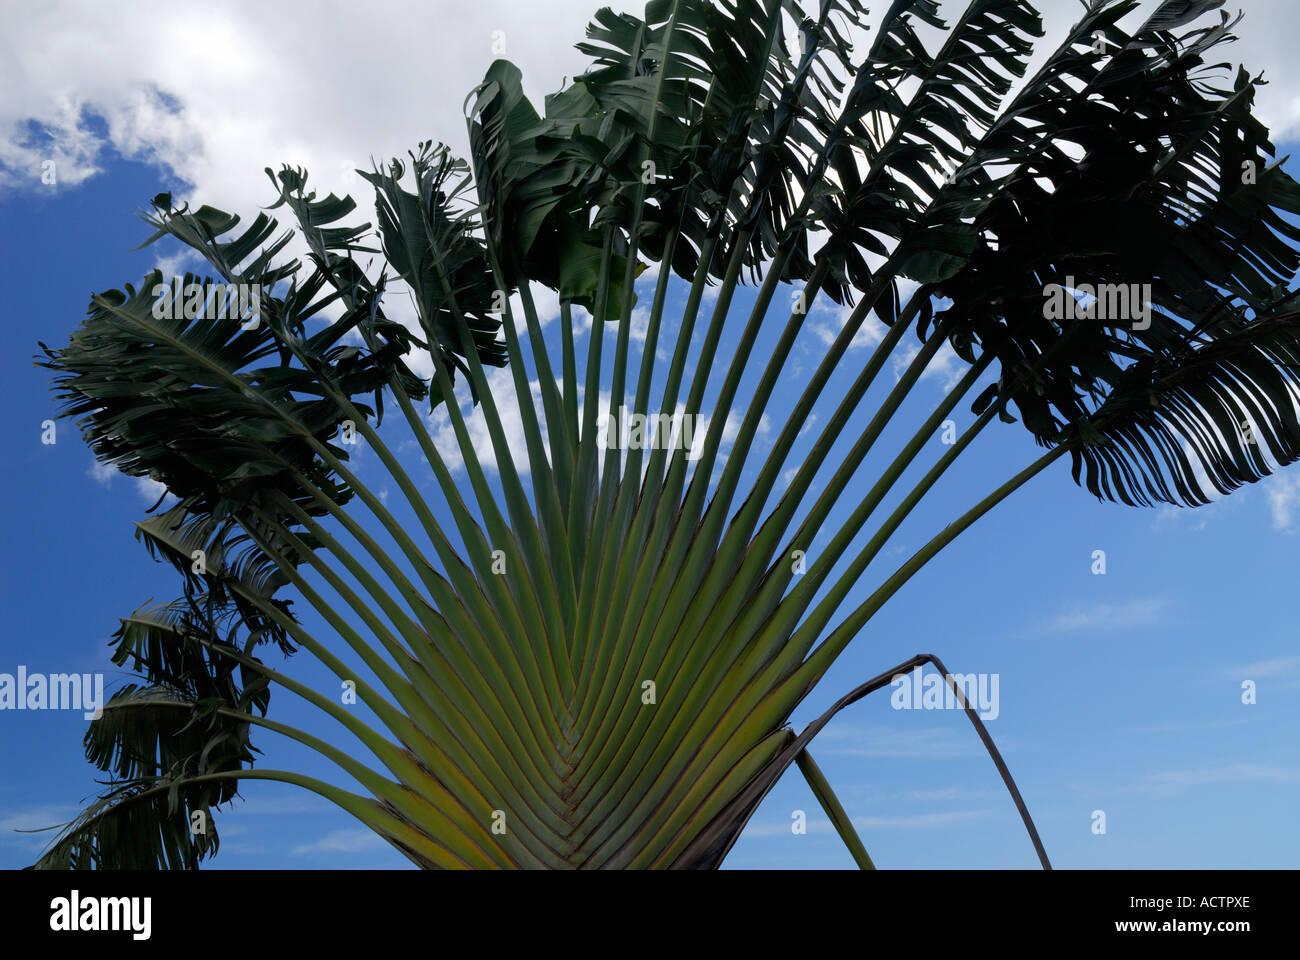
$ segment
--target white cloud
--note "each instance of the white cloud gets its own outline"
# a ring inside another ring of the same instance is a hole
[[[641,306],[633,309],[629,318],[629,337],[631,341],[640,344],[644,344],[649,332],[649,326],[650,312],[649,307]]]
[[[819,299],[810,312],[810,318],[823,318],[812,320],[808,329],[826,346],[832,346],[845,327],[855,307],[847,305],[837,305],[830,301]],[[866,348],[873,348],[883,339],[886,328],[878,319],[873,310],[853,335],[848,348],[850,352]]]
[[[500,418],[503,432],[515,466],[521,475],[529,472],[526,438],[521,410],[519,406],[512,374],[507,367],[487,371],[488,387]],[[462,400],[460,408],[465,417],[467,434],[480,463],[487,470],[498,470],[498,463],[483,407],[479,405],[470,410],[468,388],[458,379],[457,390]],[[451,471],[464,470],[465,463],[450,415],[441,403],[428,418],[433,443]],[[529,385],[535,410],[542,427],[542,438],[546,440],[545,420],[541,413],[542,405],[540,383],[532,380]]]
[[[135,478],[136,488],[141,497],[151,505],[167,492],[166,486],[160,482],[148,477]]]
[[[246,0],[219,5],[142,0],[115,8],[80,2],[43,3],[6,23],[7,55],[0,60],[0,84],[7,92],[0,110],[0,186],[38,185],[42,160],[55,159],[59,185],[75,185],[98,171],[106,144],[128,157],[158,163],[194,185],[202,201],[251,214],[270,199],[264,166],[305,165],[325,191],[343,189],[353,167],[370,168],[369,159],[402,156],[423,139],[443,140],[464,156],[468,140],[461,103],[495,57],[506,56],[522,68],[526,92],[536,105],[588,62],[575,48],[596,8],[589,0],[555,0],[534,4],[487,0],[472,4],[445,2],[322,8],[301,0],[272,5]],[[52,136],[33,135],[27,120],[35,121]],[[91,117],[103,118],[107,135],[97,134]],[[615,0],[614,8],[632,11],[640,4]]]
[[[439,2],[322,9],[303,0],[272,3],[238,0],[218,6],[170,0],[143,0],[112,6],[65,0],[32,7],[6,24],[8,55],[0,60],[0,189],[40,189],[41,163],[55,160],[60,188],[80,183],[100,170],[106,149],[156,166],[189,185],[175,196],[239,212],[247,221],[274,196],[263,170],[286,163],[307,167],[315,190],[361,193],[366,186],[351,170],[406,152],[422,139],[444,140],[462,157],[468,144],[462,101],[497,56],[505,56],[521,67],[526,92],[537,107],[564,79],[585,69],[590,59],[575,49],[597,5],[593,0]],[[1243,40],[1223,53],[1266,72],[1271,82],[1259,92],[1258,107],[1277,135],[1300,132],[1300,73],[1290,69],[1290,40],[1300,22],[1300,8],[1289,0],[1255,0],[1240,30]],[[1047,36],[1040,41],[1034,62],[1041,62],[1080,9],[1075,0],[1052,0],[1045,4]],[[1300,501],[1300,477],[1276,481],[1270,495],[1278,526],[1294,529]],[[831,343],[849,312],[816,299],[809,328],[822,342]],[[951,384],[964,366],[945,344],[924,375]],[[880,342],[884,326],[871,317],[853,341],[854,350]],[[553,294],[538,294],[538,307],[544,324],[559,316]],[[156,261],[167,271],[182,272],[190,258],[175,252]],[[414,327],[414,314],[391,296],[386,306],[392,316]],[[646,314],[641,306],[633,316],[633,336],[644,342]],[[642,0],[613,0],[614,9],[640,13]],[[417,373],[431,374],[426,358],[412,357]],[[580,333],[591,319],[578,308],[574,325]],[[958,4],[945,0],[942,13],[951,21]],[[364,198],[353,222],[369,219]],[[704,292],[706,309],[717,294],[713,285]],[[652,282],[659,267],[653,264],[641,281]]]
[[[950,390],[967,371],[968,366],[955,352],[946,341],[938,349],[920,375],[920,381],[939,378],[944,390]],[[920,345],[915,342],[910,342],[900,352],[896,352],[890,360],[896,383],[901,378],[920,352]]]
[[[1291,534],[1300,532],[1300,474],[1289,472],[1275,475],[1266,481],[1265,491],[1267,495],[1275,529]]]
[[[301,0],[276,3],[237,0],[221,5],[147,0],[112,6],[66,0],[34,6],[6,22],[7,56],[0,59],[0,86],[7,91],[0,112],[0,187],[39,186],[41,162],[54,159],[60,185],[76,185],[100,170],[105,146],[163,167],[192,184],[203,201],[249,213],[269,200],[264,166],[305,165],[326,191],[362,186],[350,172],[376,158],[402,156],[422,139],[443,140],[462,156],[468,147],[462,102],[494,58],[504,55],[522,68],[526,92],[535,105],[590,62],[574,48],[598,4],[591,0],[436,2],[326,8]],[[1279,141],[1300,131],[1300,74],[1291,69],[1290,39],[1300,24],[1300,9],[1290,0],[1254,0],[1239,30],[1241,41],[1221,53],[1267,75],[1257,107]],[[1081,9],[1075,0],[1046,0],[1046,33],[1030,64],[1042,62]],[[613,0],[615,10],[641,12],[640,0]],[[959,11],[956,0],[944,0],[942,14],[951,22]],[[100,117],[107,131],[103,135],[91,118]]]
[[[117,475],[119,471],[111,464],[102,462],[94,459],[87,470],[87,475],[101,485],[106,487],[110,486],[113,477]]]
[[[530,466],[524,424],[512,375],[507,367],[487,372],[489,390],[495,402],[509,450],[520,476],[530,473]],[[479,462],[486,471],[498,471],[499,465],[482,405],[471,408],[468,390],[461,381],[457,381],[457,391],[470,442]],[[452,473],[465,470],[465,463],[450,415],[441,403],[427,418],[432,441]],[[549,442],[540,382],[532,379],[529,383],[532,409],[536,412],[544,448],[549,456]],[[744,416],[732,410],[724,423],[720,440],[720,457],[725,458],[726,452],[738,436]],[[704,447],[712,417],[706,413],[697,416],[693,433],[691,462],[697,460]],[[680,401],[675,408],[672,442],[676,443],[686,409]],[[760,418],[754,441],[769,436],[773,425],[765,413]],[[610,392],[602,390],[599,396],[599,417],[607,418],[611,399]],[[584,393],[579,383],[580,424]],[[603,469],[604,456],[597,459],[597,470]],[[630,416],[630,398],[626,399],[626,416]],[[648,457],[643,459],[642,471],[648,467]],[[625,463],[627,451],[623,450],[622,455]]]
[[[166,486],[160,482],[148,477],[129,477],[140,497],[151,506],[166,492]],[[104,487],[110,487],[113,479],[120,474],[119,470],[112,465],[93,460],[88,469],[86,475]]]
[[[174,254],[163,256],[158,256],[155,262],[155,268],[161,272],[165,282],[169,281],[171,277],[183,276],[187,269],[197,269],[203,261],[198,252],[187,246],[183,246]]]
[[[561,311],[558,293],[537,282],[530,282],[529,286],[539,325],[543,329],[551,322],[559,318]],[[527,317],[524,309],[523,300],[517,290],[510,296],[510,309],[515,322],[515,329],[522,341],[527,342],[528,332]]]

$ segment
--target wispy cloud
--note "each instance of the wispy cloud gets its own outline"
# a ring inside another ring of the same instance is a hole
[[[1168,597],[1158,596],[1113,603],[1097,603],[1072,606],[1048,620],[1040,621],[1029,628],[1022,636],[1037,636],[1084,631],[1100,631],[1123,630],[1163,625],[1169,622],[1172,603]]]
[[[311,843],[296,846],[290,851],[293,856],[304,856],[323,853],[356,853],[371,852],[389,847],[387,841],[372,831],[364,829],[347,829],[332,832]]]
[[[1288,534],[1300,533],[1300,476],[1289,473],[1283,473],[1270,477],[1265,488],[1268,498],[1275,529]]]
[[[55,836],[55,831],[46,831],[42,829],[66,823],[78,813],[75,807],[59,804],[47,804],[15,811],[0,813],[0,844],[38,848],[43,848]],[[38,833],[18,832],[42,830]]]
[[[1194,515],[1198,518],[1195,522],[1191,523],[1190,529],[1195,532],[1203,531],[1207,527],[1209,520],[1207,512],[1218,504],[1217,503],[1195,508],[1191,508],[1162,503],[1158,508],[1151,524],[1152,530],[1163,531],[1170,530],[1179,526],[1182,521]],[[1192,510],[1197,511],[1193,515]]]
[[[241,803],[231,809],[245,816],[284,815],[294,815],[327,811],[337,809],[323,798],[306,794],[288,794],[253,795],[244,797]]]
[[[943,827],[988,816],[993,811],[985,810],[956,810],[941,813],[888,817],[852,817],[852,824],[859,829],[923,829]]]
[[[922,381],[933,378],[940,379],[944,390],[950,390],[968,370],[967,364],[955,352],[948,343],[943,343],[927,364],[920,377]],[[895,354],[891,360],[891,366],[895,381],[900,380],[920,352],[920,347],[914,343],[910,343],[900,352]]]
[[[1282,767],[1263,764],[1237,763],[1200,768],[1160,771],[1147,774],[1135,788],[1136,792],[1152,794],[1167,794],[1180,792],[1190,787],[1219,783],[1300,783],[1300,767]]]
[[[505,368],[489,371],[487,375],[489,390],[497,409],[506,443],[516,467],[521,473],[528,470],[527,445],[522,412],[518,401],[511,371]],[[479,461],[486,470],[497,470],[496,452],[482,405],[470,406],[468,388],[458,379],[458,397],[471,443]],[[428,418],[433,443],[452,471],[464,470],[465,463],[453,424],[444,404],[440,404]],[[530,381],[529,386],[534,409],[541,411],[543,405],[540,381]],[[542,435],[545,442],[546,428],[542,423]]]
[[[809,311],[809,331],[827,346],[832,345],[844,329],[848,320],[854,311],[854,307],[849,305],[838,305],[824,298],[818,298]],[[849,344],[849,351],[855,351],[874,347],[882,341],[887,328],[872,312],[855,332]]]
[[[523,417],[511,370],[498,368],[487,373],[489,391],[494,401],[508,449],[517,471],[526,475],[531,469]],[[499,466],[483,406],[471,405],[468,388],[458,381],[457,396],[471,445],[484,471],[498,471]],[[451,473],[465,471],[465,461],[452,421],[445,404],[441,404],[426,417],[431,439]],[[719,461],[725,460],[742,427],[744,410],[728,410],[719,439]],[[549,441],[540,381],[529,382],[532,409],[536,411],[543,450],[549,453]],[[703,450],[713,421],[711,414],[702,411],[694,422],[691,460],[697,459]],[[772,419],[766,414],[761,414],[750,449],[769,443],[773,428]],[[673,414],[674,422],[671,443],[678,443],[686,408],[680,401]],[[611,393],[600,391],[598,423],[608,423]],[[623,413],[617,422],[621,423],[631,416],[631,396],[625,396]],[[578,404],[584,403],[585,395],[580,386]],[[603,469],[603,455],[598,461],[598,469]],[[622,458],[626,463],[627,449],[622,449]],[[647,457],[642,464],[643,471],[648,465]]]
[[[928,789],[915,789],[899,791],[894,795],[903,801],[928,803],[948,800],[1001,799],[1007,797],[1004,789],[976,789],[967,785]]]
[[[990,815],[990,810],[955,810],[940,813],[891,816],[860,816],[851,818],[852,825],[859,830],[932,829],[942,828],[978,819]],[[793,820],[787,822],[775,821],[751,824],[745,828],[745,835],[752,837],[770,837],[792,835]],[[807,834],[829,834],[835,829],[828,819],[811,818],[806,821]]]
[[[134,478],[136,488],[141,498],[151,504],[155,502],[167,492],[166,485],[149,477]]]
[[[135,488],[141,499],[151,505],[166,493],[166,486],[160,482],[148,477],[129,477],[128,479]],[[112,465],[93,460],[87,470],[86,475],[102,486],[110,487],[114,478],[121,473]]]
[[[171,278],[184,275],[187,269],[197,272],[201,272],[197,269],[205,263],[198,252],[187,246],[183,246],[174,254],[163,256],[158,256],[155,262],[155,268],[162,273],[164,282],[170,282]]]
[[[1300,657],[1284,657],[1251,663],[1232,670],[1233,678],[1248,679],[1256,679],[1270,677],[1293,676],[1300,670]]]
[[[111,485],[111,481],[118,472],[114,466],[97,460],[93,460],[88,469],[86,475],[101,485],[107,487]]]
[[[818,737],[826,745],[819,748],[818,753],[842,756],[910,758],[946,758],[977,755],[982,748],[965,725],[954,729],[946,727],[905,728],[836,726],[832,723]]]
[[[1191,724],[1168,724],[1141,728],[1139,732],[1178,735],[1182,736],[1229,728],[1253,722],[1254,716],[1249,716],[1237,719]]]

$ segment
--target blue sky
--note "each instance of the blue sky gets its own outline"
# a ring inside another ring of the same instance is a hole
[[[1099,502],[1073,484],[1062,461],[1015,494],[935,559],[876,616],[792,718],[797,731],[851,687],[920,651],[936,653],[953,671],[999,675],[999,716],[987,721],[1057,867],[1291,867],[1300,855],[1294,819],[1300,805],[1300,651],[1294,614],[1300,539],[1300,468],[1293,468],[1201,510],[1138,509]],[[171,247],[132,251],[150,232],[134,215],[160,189],[186,190],[175,167],[105,146],[96,156],[98,172],[72,184],[19,183],[0,193],[0,266],[14,348],[4,358],[3,390],[11,433],[11,466],[2,475],[5,636],[0,671],[104,671],[109,688],[130,678],[108,663],[106,643],[118,620],[149,599],[172,600],[179,585],[133,538],[131,526],[156,498],[131,477],[99,470],[70,422],[60,420],[57,444],[41,444],[41,422],[54,415],[46,371],[32,366],[38,340],[61,347],[80,320],[91,292],[137,282]],[[851,707],[814,741],[812,750],[880,867],[1033,867],[1036,861],[1012,804],[969,723],[959,711],[893,710],[887,689]],[[31,863],[40,843],[13,831],[66,820],[96,789],[95,772],[82,757],[80,712],[0,712],[0,868]],[[248,783],[242,801],[220,821],[223,848],[213,867],[403,867],[406,860],[321,799],[277,784]],[[841,612],[848,610],[927,538],[1038,454],[1022,426],[994,423],[915,511]],[[852,862],[797,772],[792,770],[761,806],[727,862],[730,867],[852,867]],[[849,492],[862,494],[873,466],[883,466],[942,394],[947,370],[939,366],[923,380]],[[255,738],[264,765],[333,777],[325,761],[263,730]],[[837,312],[818,303],[787,380],[800,389],[823,345],[811,328],[833,329]],[[308,706],[278,690],[271,716],[346,740]],[[782,387],[745,471],[750,480],[797,392]],[[292,674],[329,690],[338,683],[301,652],[288,662]],[[868,355],[867,347],[851,352],[826,395],[837,399]],[[375,457],[360,450],[355,461],[361,478],[383,489],[386,475]],[[236,154],[255,172],[282,159],[240,147]],[[203,191],[198,199],[251,217],[253,208]],[[87,134],[113,141],[112,124],[89,117]],[[912,470],[877,515],[882,518],[920,472]],[[1242,680],[1256,682],[1257,703],[1241,703]],[[808,833],[790,831],[795,810],[807,813]],[[1106,551],[1106,574],[1092,573],[1095,550]],[[1092,833],[1095,810],[1106,812],[1106,834]],[[967,402],[954,414],[959,430],[972,420]],[[25,142],[38,145],[44,130],[35,126]],[[683,298],[675,288],[667,316]],[[864,410],[884,396],[874,388]]]

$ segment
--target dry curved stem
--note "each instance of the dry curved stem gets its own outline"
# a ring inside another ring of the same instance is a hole
[[[792,735],[786,746],[724,810],[675,863],[674,867],[702,869],[716,868],[727,855],[757,807],[788,768],[802,756],[813,739],[835,715],[848,706],[891,683],[893,678],[928,663],[933,664],[942,674],[969,718],[1000,774],[1022,819],[1043,869],[1051,870],[1051,865],[1030,814],[1005,762],[984,725],[941,660],[934,654],[919,654],[851,690],[796,736]]]

